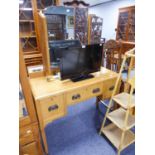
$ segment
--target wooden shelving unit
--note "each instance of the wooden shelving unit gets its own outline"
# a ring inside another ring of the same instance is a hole
[[[130,93],[123,93],[116,95],[117,92],[116,91],[119,84],[119,82],[121,78],[122,71],[124,67],[126,61],[130,58],[130,63],[132,62],[131,60],[136,57],[135,56],[134,54],[135,50],[133,49],[129,51],[124,55],[124,56],[120,71],[115,85],[114,90],[111,97],[109,105],[108,105],[106,113],[100,130],[100,134],[103,133],[117,149],[118,151],[118,155],[120,155],[121,151],[131,144],[135,141],[135,136],[133,132],[131,130],[135,125],[135,116],[131,113],[130,109],[135,107],[135,102],[133,93],[135,88],[135,77],[131,77],[133,78],[129,79],[130,76],[128,76],[127,81],[130,85],[131,86]],[[113,102],[115,105],[115,103],[119,105],[120,106],[118,109],[114,109],[114,107],[112,111]],[[111,121],[111,124],[107,125],[106,126],[106,121],[107,119]],[[129,70],[128,74],[132,73]]]
[[[36,0],[26,0],[21,4],[20,2],[19,7],[19,36],[22,48],[22,50],[24,54],[24,58],[26,66],[38,65],[42,64],[42,55],[40,51],[38,35],[39,35],[39,32],[37,31],[36,20],[36,12],[37,14],[36,7]],[[36,56],[37,53],[37,58]]]
[[[22,48],[24,54],[24,58],[26,66],[30,66],[41,65],[43,64],[41,47],[40,43],[41,45],[40,39],[42,34],[41,33],[39,30],[39,25],[40,23],[38,21],[38,13],[47,7],[53,5],[57,5],[59,4],[59,0],[53,0],[55,1],[47,0],[46,1],[40,0],[23,0],[23,3],[20,2],[19,5],[19,30],[20,28],[19,36]],[[37,57],[36,55],[37,53]]]
[[[119,11],[118,23],[116,31],[117,31],[116,38],[118,40],[120,39],[124,41],[129,41],[134,42],[135,40],[135,6],[129,6],[131,7],[120,8]]]

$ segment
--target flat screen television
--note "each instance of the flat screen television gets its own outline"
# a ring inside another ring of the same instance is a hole
[[[60,62],[60,68],[61,80],[70,79],[73,81],[77,81],[89,78],[90,78],[93,76],[89,74],[100,70],[102,59],[102,45],[98,44],[93,44],[95,45],[88,45],[84,48],[74,47],[61,49],[62,53],[61,59]]]

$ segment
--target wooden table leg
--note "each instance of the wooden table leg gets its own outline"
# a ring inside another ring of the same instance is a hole
[[[98,96],[96,98],[96,108],[99,109],[99,103],[102,98],[102,95]]]
[[[46,137],[45,130],[43,129],[42,128],[41,133],[42,137],[45,149],[46,154],[48,154],[48,149]]]
[[[100,101],[99,97],[96,97],[96,108],[99,109],[99,101]]]

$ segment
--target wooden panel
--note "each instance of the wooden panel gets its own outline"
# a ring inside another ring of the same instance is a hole
[[[23,155],[38,155],[39,154],[37,149],[36,142],[32,142],[34,143],[31,143],[27,145],[26,145],[21,148],[22,150]]]
[[[40,33],[39,37],[40,36],[39,40],[40,42],[40,49],[42,53],[43,59],[43,64],[44,70],[46,75],[50,75],[51,73],[50,69],[50,65],[49,50],[48,41],[47,26],[46,17],[41,12],[38,14],[38,18],[39,26],[38,28]]]
[[[24,95],[26,103],[26,108],[27,106],[28,113],[32,122],[38,121],[37,120],[35,111],[34,104],[31,91],[30,85],[28,81],[27,76],[26,67],[24,63],[24,59],[22,49],[20,44],[19,49],[19,72],[20,80],[22,87],[22,88]]]
[[[101,95],[103,91],[103,83],[101,83],[103,82],[92,85],[88,87],[87,88],[87,94],[88,98]]]
[[[43,120],[44,120],[44,125],[51,121],[52,121],[61,117],[65,115],[66,111],[66,107],[64,101],[64,96],[62,95],[58,95],[60,96],[52,96],[39,101],[39,105],[37,105],[40,110],[41,115]]]
[[[82,88],[84,89],[80,89],[68,92],[66,95],[67,106],[68,105],[72,105],[73,103],[77,103],[86,99],[86,88]]]
[[[29,125],[21,128],[20,127],[19,134],[19,140],[21,145],[24,145],[34,141],[33,131],[31,126]]]

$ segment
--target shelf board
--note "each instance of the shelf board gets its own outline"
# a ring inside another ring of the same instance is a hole
[[[130,94],[123,92],[123,93],[113,96],[113,98],[112,99],[121,106],[126,109],[128,108],[129,101],[130,97]],[[132,94],[131,99],[130,108],[133,108],[135,105],[135,98]]]
[[[34,61],[25,61],[25,64],[28,65],[32,64],[36,66],[36,65],[42,65],[42,60],[34,60],[36,61],[32,60]],[[40,64],[38,64],[38,63],[39,63]]]
[[[26,66],[27,65],[31,65],[35,66],[38,65],[42,65],[42,61],[41,60],[38,60],[34,61],[27,61],[29,62],[25,61]]]
[[[20,20],[18,21],[22,23],[29,22],[33,23],[35,21],[33,20]]]
[[[36,38],[36,35],[31,32],[20,32],[20,38]]]
[[[35,58],[42,57],[42,56],[41,52],[40,54],[31,54],[27,55],[29,54],[25,55],[24,54],[24,59],[28,59]]]
[[[117,127],[112,123],[111,124],[107,126],[102,129],[102,133],[106,136],[117,149],[119,149],[120,142],[122,133],[121,129],[120,129]],[[121,150],[122,150],[127,147],[131,144],[134,143],[135,139],[135,137],[134,133],[129,130],[125,132],[125,135]]]
[[[124,124],[126,112],[127,111],[122,108],[118,108],[120,109],[115,110],[112,112],[110,112],[107,116],[107,118],[111,121],[118,127],[122,130],[126,130],[124,131],[131,129],[133,126],[134,128],[135,122],[135,117],[129,114],[128,121],[127,120],[127,125],[125,128]]]
[[[32,8],[19,8],[20,11],[32,11]]]
[[[32,48],[30,52],[30,50],[28,51],[24,51],[24,55],[33,54],[40,54],[40,52],[38,51],[32,50]]]

